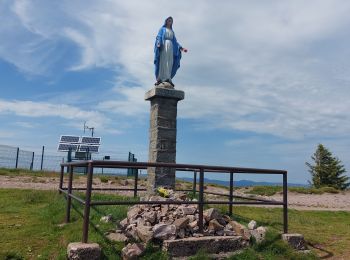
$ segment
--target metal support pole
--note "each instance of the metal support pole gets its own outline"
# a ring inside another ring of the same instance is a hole
[[[82,241],[83,243],[87,243],[88,239],[89,223],[90,206],[91,198],[92,183],[93,173],[93,167],[91,161],[88,165],[87,182],[86,190],[85,203],[84,213],[83,228],[83,234]]]
[[[19,152],[19,146],[17,149],[16,158],[15,167],[17,170],[18,166]]]
[[[42,147],[41,163],[40,169],[42,172],[43,168],[43,164],[44,156],[45,146]]]
[[[66,217],[65,222],[68,223],[70,222],[70,218],[71,204],[71,196],[70,196],[72,192],[72,188],[73,172],[73,166],[69,166],[69,176],[68,187],[67,200],[66,213]]]
[[[135,174],[134,189],[134,198],[138,197],[137,196],[138,181],[138,169],[135,169]]]
[[[70,162],[72,162],[72,150],[70,147],[67,154],[67,160],[68,164]],[[67,167],[67,173],[69,171],[69,167]]]
[[[198,206],[199,212],[199,218],[198,223],[199,229],[199,233],[202,233],[203,235],[203,214],[204,190],[204,170],[202,167],[200,170],[199,187],[199,202]]]
[[[284,233],[288,233],[288,205],[287,194],[288,190],[287,181],[287,173],[283,173],[283,223]]]
[[[194,176],[193,179],[194,177],[193,182],[193,196],[197,195],[196,194],[196,190],[197,180],[197,172],[195,169],[194,174]]]
[[[230,204],[229,205],[229,216],[232,216],[233,212],[233,204],[231,203],[233,200],[233,172],[230,172],[230,182],[229,197]]]
[[[34,158],[35,154],[36,153],[32,152],[32,158],[30,166],[30,169],[32,172],[34,164]]]
[[[62,189],[63,187],[63,178],[64,170],[64,166],[61,166],[60,177],[59,184],[59,188]],[[63,193],[61,192],[63,191],[59,190],[59,194]]]

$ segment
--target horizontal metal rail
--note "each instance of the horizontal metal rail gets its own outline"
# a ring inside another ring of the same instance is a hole
[[[235,205],[233,204],[242,205],[246,204],[249,205],[284,205],[283,202],[270,201],[268,202],[261,202],[255,201],[257,202],[248,201],[250,202],[239,201],[235,201],[231,202],[227,201],[207,201],[203,202],[193,201],[137,201],[139,202],[131,201],[93,201],[89,204],[92,205],[96,206],[109,205],[137,205],[135,204],[144,205],[159,205],[180,204],[197,205],[218,204],[223,204],[228,205],[230,204]]]
[[[105,191],[133,191],[136,189],[132,188],[93,188],[90,190]],[[82,188],[76,187],[78,188],[72,188],[72,190],[78,190],[78,191],[82,190],[86,190],[86,188],[80,187]],[[137,191],[146,191],[146,189],[145,188],[139,189],[138,187]],[[66,190],[69,188],[62,188],[62,190]]]
[[[59,188],[59,192],[60,191],[64,193],[68,196],[72,198],[73,198],[78,201],[82,204],[84,205],[85,203],[85,201],[79,197],[74,195],[75,194],[70,193],[69,195],[68,191],[63,189]]]
[[[196,170],[205,169],[205,171],[209,171],[213,173],[217,172],[218,173],[233,172],[237,173],[266,174],[283,174],[288,172],[284,170],[262,169],[252,168],[234,167],[216,166],[196,165],[186,164],[164,163],[138,162],[113,161],[95,160],[90,160],[90,161],[63,163],[60,165],[65,167],[70,166],[85,166],[87,167],[90,163],[93,167],[100,168],[131,168],[146,169],[149,167],[161,167],[176,168],[177,170],[188,171],[192,171]]]
[[[61,163],[61,169],[60,180],[58,189],[60,193],[64,193],[67,197],[66,218],[66,222],[70,222],[71,197],[84,205],[83,224],[83,235],[82,242],[86,244],[88,240],[89,218],[91,206],[113,205],[161,205],[174,204],[197,205],[199,214],[199,232],[203,232],[203,215],[204,205],[229,205],[229,214],[232,215],[232,205],[276,205],[283,206],[283,229],[284,233],[288,233],[288,214],[287,191],[287,171],[283,170],[259,169],[251,168],[216,166],[200,165],[165,163],[134,162],[114,161],[88,160],[79,162]],[[138,191],[146,191],[146,188],[138,188],[138,175],[137,170],[135,175],[134,188],[101,188],[93,187],[92,177],[94,168],[125,168],[146,169],[150,167],[157,167],[174,168],[178,171],[191,171],[194,173],[193,182],[193,188],[189,190],[183,189],[176,189],[176,191],[184,191],[193,192],[194,196],[198,192],[199,197],[198,201],[175,201],[167,199],[160,201],[91,201],[91,195],[92,191],[133,191],[136,199]],[[277,201],[258,198],[241,196],[233,194],[233,175],[238,173],[251,174],[279,174],[283,176],[283,201]],[[229,193],[225,194],[207,191],[204,191],[204,172],[211,173],[230,173],[230,180]],[[87,180],[86,187],[73,187],[74,167],[87,167]],[[204,199],[204,194],[209,194],[228,197],[229,201],[210,201]],[[66,167],[69,173],[68,183],[68,187],[63,187],[63,177]],[[73,190],[85,191],[85,198],[83,199],[73,194]],[[199,190],[197,190],[197,172],[199,175]],[[234,201],[234,198],[245,200],[243,201]]]

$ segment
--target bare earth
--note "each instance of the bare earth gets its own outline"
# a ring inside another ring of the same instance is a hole
[[[309,194],[303,194],[291,192],[288,193],[288,207],[293,209],[308,210],[320,210],[343,211],[350,211],[350,191],[337,194],[326,193],[321,195]],[[0,175],[0,188],[36,189],[41,190],[57,190],[59,181],[59,177],[43,177],[21,176],[4,176]],[[128,184],[113,181],[109,183],[102,183],[98,177],[93,179],[94,187],[99,188],[133,188],[133,181],[129,179]],[[86,182],[85,176],[74,179],[74,187],[84,187]],[[207,186],[206,191],[222,193],[229,193],[226,189],[215,187]],[[282,201],[282,194],[276,194],[270,197],[262,196],[255,196],[259,198],[272,199],[278,201]],[[248,194],[243,193],[244,189],[239,189],[235,191],[235,195],[246,196]],[[118,194],[123,195],[132,195],[133,193],[129,191],[118,191]],[[146,188],[142,183],[138,188]],[[219,197],[214,195],[211,198]],[[64,183],[67,183],[66,179]]]

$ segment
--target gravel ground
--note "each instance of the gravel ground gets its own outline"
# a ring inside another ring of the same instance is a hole
[[[310,210],[322,210],[345,211],[350,211],[350,190],[342,193],[336,194],[325,193],[320,195],[314,194],[303,194],[292,192],[288,192],[288,207],[293,209]],[[21,176],[20,177],[14,176],[4,176],[0,175],[0,188],[36,189],[41,190],[57,190],[59,181],[59,177],[43,177]],[[127,185],[116,182],[108,183],[102,183],[99,178],[94,178],[93,182],[95,188],[132,188],[132,181]],[[74,178],[74,187],[85,187],[85,177]],[[207,191],[222,193],[228,193],[227,190],[217,187],[207,186]],[[278,201],[282,201],[282,194],[276,194],[270,197],[262,196],[256,196],[260,198],[270,199]],[[118,194],[130,196],[133,195],[133,191],[118,191]],[[235,191],[235,195],[247,196],[242,190],[239,189]],[[218,196],[210,195],[210,198],[218,198]],[[145,188],[144,185],[140,185],[139,188]],[[64,183],[67,183],[66,178]]]

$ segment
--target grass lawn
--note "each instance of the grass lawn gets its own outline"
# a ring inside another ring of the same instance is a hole
[[[0,259],[66,259],[66,249],[68,242],[81,241],[82,229],[82,218],[76,211],[72,209],[72,222],[66,225],[61,226],[64,220],[65,204],[65,199],[55,191],[22,190],[16,189],[0,189]],[[330,256],[345,257],[350,254],[350,212],[301,211],[289,210],[289,216],[290,232],[297,232],[305,235],[306,240],[322,250],[313,250],[321,256]],[[271,208],[234,207],[235,218],[244,223],[254,219],[260,224],[271,227],[266,243],[262,245],[256,245],[230,259],[315,259],[315,257],[296,254],[287,246],[278,239],[278,231],[282,231],[282,209]],[[109,230],[115,228],[115,224],[105,224],[98,221],[102,215],[112,214],[116,220],[126,217],[127,206],[101,206],[91,210],[91,216],[94,227],[90,226],[89,241],[96,242],[102,246],[105,259],[120,259],[119,255],[123,244],[110,242],[105,239],[103,234]],[[165,255],[149,246],[144,259],[166,259]],[[94,199],[116,199],[114,195],[94,194]],[[192,259],[209,259],[203,251]],[[83,208],[74,202],[73,206],[81,212]],[[119,199],[128,199],[123,196]]]
[[[332,187],[323,187],[319,188],[307,187],[289,187],[288,190],[289,192],[293,192],[305,194],[313,194],[334,193],[340,193],[341,191],[336,189]],[[265,196],[271,196],[277,193],[281,193],[283,189],[282,190],[282,186],[253,186],[252,188],[246,191],[246,193]]]

